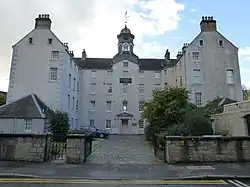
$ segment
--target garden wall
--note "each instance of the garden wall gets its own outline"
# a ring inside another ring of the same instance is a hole
[[[250,137],[246,136],[246,137],[191,137],[169,136],[166,136],[165,139],[165,161],[168,163],[177,163],[200,162],[231,162],[246,161],[250,161]]]

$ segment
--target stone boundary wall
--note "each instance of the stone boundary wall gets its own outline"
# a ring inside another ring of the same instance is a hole
[[[84,162],[86,158],[86,154],[85,143],[86,135],[74,134],[72,134],[67,136],[67,143],[66,158],[66,162],[69,163],[80,163]]]
[[[203,162],[233,162],[246,161],[250,161],[250,136],[234,137],[215,137],[211,136],[207,137],[192,137],[170,136],[166,136],[165,139],[165,161],[168,163],[179,163],[198,162],[196,163]]]
[[[0,160],[9,161],[26,161],[39,162],[43,162],[44,160],[46,145],[46,135],[44,134],[0,134]]]

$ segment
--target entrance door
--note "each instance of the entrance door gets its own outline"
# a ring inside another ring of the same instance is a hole
[[[128,121],[130,120],[126,119],[122,119],[121,122],[121,128],[122,132],[120,133],[125,134],[129,134],[129,128]]]

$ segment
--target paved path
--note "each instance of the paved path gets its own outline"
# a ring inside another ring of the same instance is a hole
[[[95,142],[93,147],[93,151],[91,155],[87,158],[87,163],[103,163],[108,164],[106,163],[113,164],[159,164],[163,162],[154,156],[153,152],[153,148],[145,141],[145,137],[141,135],[112,135],[107,139],[101,140],[97,140],[98,143]]]

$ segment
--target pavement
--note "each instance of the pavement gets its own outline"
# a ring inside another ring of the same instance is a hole
[[[43,184],[47,186],[61,184],[66,184],[72,186],[79,186],[83,184],[86,186],[130,186],[138,185],[143,186],[157,186],[161,185],[176,186],[197,186],[201,185],[204,186],[208,185],[217,186],[250,186],[250,163],[213,163],[185,165],[170,165],[165,163],[154,156],[152,147],[144,140],[144,136],[113,136],[106,140],[98,140],[93,142],[93,152],[88,158],[86,162],[82,164],[52,163],[44,163],[6,162],[0,162],[0,185],[4,186],[9,183],[9,186],[18,185],[22,186],[28,185],[37,186]]]

